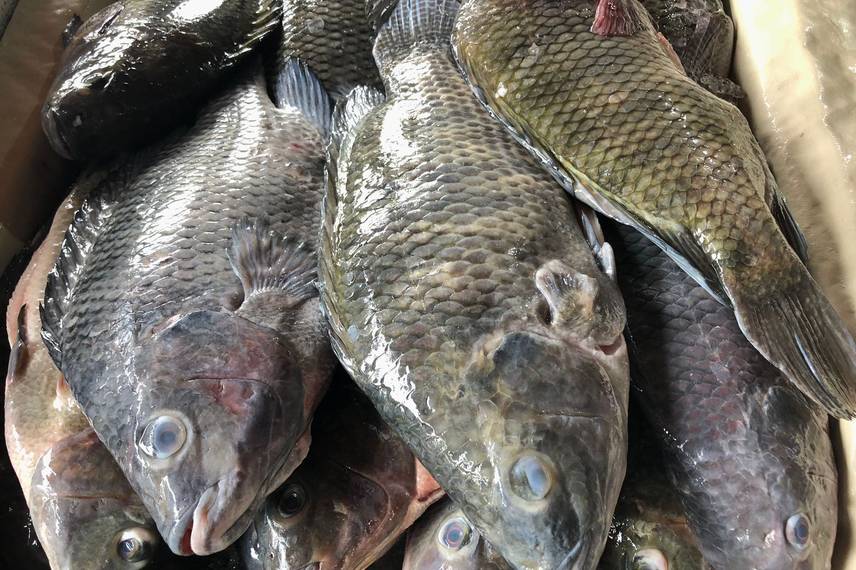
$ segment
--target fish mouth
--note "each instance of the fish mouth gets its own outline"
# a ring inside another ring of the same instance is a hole
[[[243,503],[234,493],[234,485],[225,485],[222,479],[205,489],[193,507],[189,508],[177,521],[170,532],[166,542],[173,552],[182,556],[199,555],[207,555],[225,549],[230,543],[226,539],[241,522],[248,519],[247,509],[242,509]],[[239,477],[232,476],[227,479],[235,480]],[[237,512],[243,513],[236,517],[232,514]]]
[[[55,152],[64,158],[69,160],[73,160],[71,149],[69,144],[62,132],[59,125],[59,116],[55,108],[46,103],[43,113],[43,119],[42,123],[44,131]]]

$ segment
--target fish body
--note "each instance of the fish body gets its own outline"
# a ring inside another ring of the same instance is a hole
[[[366,0],[285,0],[283,14],[283,31],[280,48],[280,61],[289,56],[301,58],[315,72],[330,94],[338,99],[343,98],[358,84],[381,89],[382,84],[372,56],[374,32],[367,9]]]
[[[36,533],[53,569],[86,570],[143,566],[154,559],[160,543],[154,523],[113,459],[96,437],[53,362],[40,336],[41,323],[38,309],[49,273],[58,255],[65,233],[86,193],[86,189],[78,189],[61,206],[42,245],[36,250],[11,299],[7,315],[7,332],[12,348],[5,395],[5,433],[9,455],[25,496]]]
[[[419,520],[408,533],[403,570],[510,570],[511,566],[482,538],[460,509],[451,500],[446,500],[434,507]]]
[[[222,81],[226,74],[244,60],[264,36],[279,25],[280,1],[269,0],[121,0],[110,4],[88,19],[73,35],[42,109],[42,125],[54,150],[66,158],[85,159],[115,155],[118,151],[133,149],[168,133],[170,129],[187,120]]]
[[[706,560],[715,568],[798,569],[827,569],[830,562],[837,524],[836,473],[828,431],[827,416],[792,387],[744,338],[730,309],[718,303],[654,245],[632,229],[617,226],[606,235],[615,246],[620,285],[627,304],[634,387],[638,390],[640,403],[666,451],[666,465],[685,506],[688,518]]]
[[[448,37],[458,4],[447,0],[404,0],[378,34],[374,51],[389,98],[358,88],[337,113],[321,246],[320,283],[334,349],[360,388],[477,529],[516,568],[588,568],[599,558],[625,468],[627,375],[622,302],[611,280],[600,270],[576,222],[574,209],[561,189],[511,137],[478,106],[450,59]]]
[[[856,344],[804,266],[805,243],[778,192],[776,183],[745,119],[736,108],[702,89],[679,68],[637,0],[598,1],[580,0],[538,0],[522,3],[511,0],[476,0],[465,3],[456,25],[454,43],[457,56],[473,87],[500,118],[540,156],[577,197],[602,213],[639,230],[665,250],[714,295],[733,306],[741,329],[765,357],[782,370],[800,389],[834,415],[846,418],[856,413]]]
[[[342,384],[331,389],[314,417],[312,446],[306,459],[278,491],[270,496],[244,539],[245,566],[250,569],[299,569],[314,567],[320,570],[363,570],[380,558],[384,553],[443,492],[418,462],[407,447],[379,417],[365,397],[352,387]]]
[[[268,97],[260,65],[245,69],[236,83],[208,104],[192,127],[150,147],[91,171],[82,183],[93,185],[63,243],[62,253],[47,282],[43,312],[43,337],[85,414],[148,508],[170,548],[180,554],[220,551],[241,536],[267,494],[276,489],[304,457],[308,446],[311,415],[326,387],[333,364],[314,287],[316,226],[323,185],[323,145],[330,105],[318,81],[296,61],[285,70],[289,86],[277,109]]]

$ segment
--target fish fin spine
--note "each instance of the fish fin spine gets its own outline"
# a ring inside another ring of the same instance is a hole
[[[326,140],[330,133],[332,110],[332,102],[327,92],[317,77],[304,62],[296,58],[290,57],[286,61],[275,79],[272,91],[274,102],[279,109],[289,107],[297,110],[310,122],[314,125]]]
[[[597,0],[594,21],[590,30],[595,34],[603,36],[631,36],[645,27],[645,22],[648,17],[643,7],[635,0]]]
[[[448,48],[451,44],[451,35],[459,5],[458,0],[401,0],[379,31],[374,46],[373,54],[378,67],[383,74],[397,59],[405,55],[419,45],[428,45]]]

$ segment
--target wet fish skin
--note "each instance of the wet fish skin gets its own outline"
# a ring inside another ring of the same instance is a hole
[[[688,517],[705,557],[714,568],[801,569],[829,569],[836,528],[836,472],[828,433],[827,415],[808,402],[744,339],[730,310],[715,301],[664,254],[634,230],[616,225],[606,236],[615,247],[621,289],[627,302],[629,343],[636,370],[631,377],[643,408],[668,452],[666,464],[685,505]],[[810,535],[808,548],[802,549],[788,540],[786,530],[792,518],[800,514],[807,516]]]
[[[279,25],[281,2],[274,0],[120,0],[109,5],[88,19],[73,36],[42,109],[42,125],[53,148],[65,158],[86,159],[115,155],[120,151],[133,149],[168,133],[170,129],[192,117],[202,101],[215,90],[227,74],[246,58],[263,37]]]
[[[358,84],[381,89],[382,83],[372,56],[374,33],[365,0],[285,0],[283,12],[283,31],[278,59],[283,62],[288,56],[300,58],[314,71],[330,94],[337,99],[343,98]]]
[[[745,336],[806,394],[835,416],[848,419],[856,412],[856,344],[802,263],[806,243],[781,198],[765,159],[745,119],[736,108],[702,89],[677,67],[637,0],[533,0],[522,3],[511,0],[472,0],[463,5],[453,40],[456,55],[475,91],[581,200],[605,215],[636,228],[655,241],[711,292],[732,305]],[[610,5],[626,17],[622,19],[609,11]]]
[[[511,566],[482,538],[460,509],[451,500],[445,500],[428,511],[409,531],[402,570],[511,570]]]
[[[276,489],[307,453],[311,415],[327,385],[333,363],[314,286],[317,217],[323,188],[323,147],[330,104],[318,83],[299,63],[286,67],[293,84],[278,108],[269,100],[260,65],[245,69],[236,83],[207,105],[191,129],[99,169],[97,185],[79,211],[63,245],[63,252],[48,281],[43,312],[43,336],[84,412],[148,508],[170,548],[180,554],[220,551],[243,534],[266,495]]]
[[[339,113],[334,132],[320,267],[322,301],[330,323],[335,352],[373,404],[488,541],[516,568],[557,568],[593,564],[600,554],[623,475],[626,446],[626,356],[622,338],[623,306],[612,281],[600,271],[575,221],[573,207],[559,186],[474,100],[450,58],[448,36],[458,3],[445,0],[407,0],[399,4],[376,41],[374,52],[390,99],[384,103],[368,89],[356,90]]]
[[[244,562],[248,569],[302,569],[316,565],[320,568],[362,570],[375,562],[443,492],[418,462],[407,447],[378,416],[367,399],[354,388],[347,385],[351,379],[337,377],[338,387],[335,383],[316,413],[313,425],[313,443],[307,458],[278,491],[270,496],[243,540]]]
[[[53,569],[89,570],[121,567],[127,562],[120,556],[133,557],[137,568],[153,560],[161,545],[154,523],[113,459],[93,433],[42,342],[38,308],[49,272],[58,255],[63,236],[88,189],[80,188],[61,205],[43,242],[33,255],[12,296],[7,315],[7,334],[13,346],[5,393],[5,433],[10,459],[21,484],[35,531]]]

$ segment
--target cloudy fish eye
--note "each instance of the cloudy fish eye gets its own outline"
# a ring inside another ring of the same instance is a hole
[[[510,479],[511,487],[515,494],[526,501],[536,501],[545,498],[551,489],[552,485],[551,473],[544,460],[533,453],[526,453],[518,458],[513,465],[510,472]]]
[[[159,459],[165,459],[176,454],[183,446],[187,437],[187,432],[183,421],[173,416],[167,415],[161,415],[148,423],[144,429],[139,443],[140,447],[148,456]]]
[[[124,530],[119,533],[116,539],[116,554],[123,561],[129,564],[131,568],[139,569],[144,567],[150,562],[154,552],[154,546],[158,539],[150,530],[142,527],[133,527]]]
[[[446,522],[441,529],[438,535],[438,539],[441,545],[448,549],[456,551],[459,550],[469,542],[472,531],[470,525],[464,520],[460,518],[455,518]]]
[[[658,549],[642,549],[634,555],[632,566],[632,570],[669,570],[669,564],[664,554]]]
[[[807,516],[801,513],[799,513],[790,517],[786,522],[785,535],[789,544],[798,550],[803,550],[810,544],[811,538],[811,529],[810,522]]]

